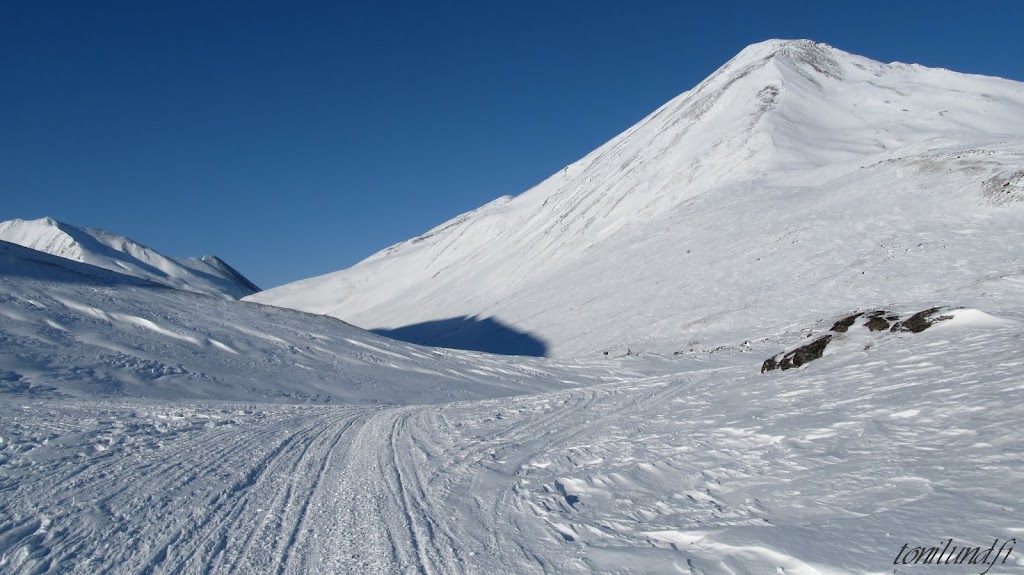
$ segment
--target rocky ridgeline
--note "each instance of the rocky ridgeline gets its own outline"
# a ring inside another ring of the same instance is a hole
[[[836,321],[827,334],[820,336],[811,342],[792,349],[781,352],[765,360],[762,365],[761,373],[776,370],[785,370],[803,365],[823,356],[825,350],[834,338],[840,337],[851,329],[857,327],[866,329],[870,332],[905,332],[918,333],[927,329],[936,323],[953,318],[951,315],[940,315],[939,312],[947,308],[933,307],[913,314],[903,319],[897,314],[883,310],[876,310],[865,312],[858,312]]]

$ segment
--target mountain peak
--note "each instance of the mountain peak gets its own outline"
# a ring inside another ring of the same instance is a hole
[[[803,52],[826,50],[836,50],[829,45],[808,39],[771,39],[748,45],[737,54],[736,59],[762,59],[780,54],[785,55],[795,54]]]
[[[815,58],[824,58],[835,59],[854,56],[828,44],[808,39],[771,39],[749,45],[742,49],[729,63],[766,61],[775,58],[783,59],[800,60]]]
[[[785,77],[785,70],[795,70],[807,79],[817,82],[815,76],[822,76],[836,80],[840,80],[844,78],[842,61],[856,57],[826,44],[807,39],[791,40],[772,39],[747,46],[705,81],[707,83],[721,77],[733,78],[746,76],[771,64],[781,67],[775,75]]]

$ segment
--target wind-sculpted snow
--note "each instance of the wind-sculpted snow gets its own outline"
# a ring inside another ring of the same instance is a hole
[[[903,544],[937,546],[948,540],[981,547],[1021,536],[1020,505],[1024,472],[1019,414],[1024,405],[1024,365],[1019,358],[1024,317],[998,318],[962,311],[956,318],[919,334],[898,333],[866,349],[850,345],[812,364],[770,377],[757,372],[768,345],[681,360],[622,358],[608,364],[643,364],[658,375],[549,393],[439,405],[392,407],[309,406],[181,401],[86,401],[0,396],[0,570],[6,573],[540,573],[835,574],[980,572],[984,567],[893,565]],[[1017,573],[1024,569],[1019,548],[991,573]]]
[[[1010,312],[1020,309],[1005,293],[1018,291],[1024,230],[1021,176],[1024,171],[1024,83],[902,64],[882,64],[810,41],[771,41],[749,47],[709,77],[601,147],[518,197],[503,198],[375,255],[349,269],[262,292],[250,299],[335,316],[365,328],[401,333],[403,328],[459,317],[490,319],[545,342],[549,356],[597,355],[606,350],[675,351],[693,346],[716,347],[866,305],[928,306],[939,303]]]
[[[200,398],[252,401],[374,403],[428,403],[551,390],[623,377],[603,372],[581,372],[579,363],[554,364],[529,358],[502,359],[482,353],[449,351],[402,343],[358,329],[333,318],[192,294],[0,241],[0,394],[54,397],[109,397]]]

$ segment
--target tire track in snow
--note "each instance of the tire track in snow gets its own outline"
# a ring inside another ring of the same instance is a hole
[[[286,572],[286,567],[291,566],[296,559],[292,554],[301,535],[316,530],[320,525],[307,526],[311,499],[319,489],[333,458],[343,454],[341,444],[346,432],[354,425],[356,419],[365,419],[362,415],[344,422],[343,426],[336,431],[333,441],[326,451],[318,454],[323,459],[312,483],[301,500],[300,511],[285,546],[275,556],[280,557],[277,571],[279,575]],[[289,571],[302,573],[301,569],[292,569]],[[332,477],[331,480],[339,480],[340,478]]]
[[[517,573],[549,572],[550,566],[535,552],[520,544],[509,545],[500,534],[511,529],[518,533],[532,533],[531,537],[540,537],[551,528],[543,523],[537,525],[535,513],[523,507],[524,498],[519,491],[519,477],[530,456],[536,453],[543,453],[543,445],[562,440],[587,419],[576,416],[587,411],[599,397],[599,388],[579,388],[571,391],[527,397],[511,404],[530,416],[507,419],[502,413],[511,406],[507,401],[482,402],[468,406],[472,413],[497,411],[495,419],[508,420],[500,435],[482,434],[473,441],[461,440],[462,447],[452,464],[460,468],[461,484],[460,493],[475,504],[474,512],[466,515],[460,523],[462,540],[473,540],[475,551]],[[468,415],[458,408],[447,410],[446,419],[463,420]]]
[[[221,565],[234,559],[242,560],[245,555],[236,558],[231,556],[234,546],[233,536],[245,537],[251,532],[250,518],[244,515],[252,502],[265,500],[276,508],[281,505],[280,493],[291,487],[289,483],[270,483],[269,488],[265,487],[294,457],[296,462],[303,457],[314,439],[325,430],[326,424],[321,418],[314,418],[310,424],[288,435],[246,471],[243,476],[211,500],[209,505],[193,515],[185,525],[176,525],[173,533],[141,573],[161,573],[218,572]],[[277,426],[272,426],[279,436],[288,433]],[[249,550],[243,546],[243,552]]]
[[[81,451],[74,453],[83,463],[68,472],[59,459],[47,467],[47,473],[32,473],[13,495],[8,508],[19,515],[45,517],[55,528],[32,535],[34,540],[22,543],[21,548],[27,551],[26,566],[50,561],[79,568],[110,569],[119,564],[136,564],[153,544],[152,536],[174,528],[180,516],[166,511],[178,494],[198,495],[197,491],[188,491],[198,478],[223,473],[225,468],[235,462],[228,450],[238,436],[251,435],[259,441],[274,430],[270,427],[243,430],[196,430],[164,433],[153,436],[144,434],[142,441],[106,451],[92,457]],[[107,542],[104,547],[121,547],[121,556],[115,561],[106,557],[106,549],[96,549],[93,544],[98,535]],[[188,453],[191,457],[181,458],[176,452]],[[160,526],[152,530],[144,528]]]
[[[335,457],[329,462],[327,475],[338,480],[327,482],[310,500],[310,522],[317,526],[317,538],[305,538],[296,548],[296,555],[304,559],[295,566],[299,572],[454,574],[465,572],[454,541],[449,537],[450,529],[440,523],[444,515],[436,510],[436,503],[424,486],[415,461],[409,460],[415,448],[415,435],[410,432],[409,421],[427,408],[389,408],[373,412],[355,434],[342,457]]]
[[[321,487],[333,458],[344,454],[345,439],[370,410],[281,408],[268,406],[268,413],[230,430],[190,429],[160,439],[159,444],[111,450],[74,468],[53,464],[51,474],[29,473],[13,492],[0,495],[0,510],[13,519],[0,521],[0,539],[3,543],[1,566],[14,572],[42,572],[55,568],[68,573],[297,573],[295,547],[319,526],[308,523],[309,502]],[[71,486],[64,480],[74,475]]]
[[[404,412],[396,419],[392,428],[390,458],[382,468],[390,467],[393,471],[388,478],[394,480],[390,489],[403,508],[415,550],[420,560],[421,570],[425,573],[463,573],[462,564],[463,560],[451,532],[441,521],[445,514],[439,507],[438,502],[428,490],[422,472],[426,458],[421,456],[418,461],[414,461],[416,452],[422,453],[409,421],[429,413],[427,409]]]
[[[472,503],[450,512],[460,517],[451,521],[457,527],[455,537],[478,570],[487,565],[486,571],[499,570],[520,573],[540,573],[588,570],[583,565],[583,548],[572,542],[573,530],[563,528],[589,522],[578,519],[574,505],[565,494],[559,494],[552,483],[557,476],[536,464],[536,458],[582,443],[581,448],[602,450],[602,446],[590,445],[594,432],[613,426],[627,426],[641,436],[650,422],[641,416],[656,406],[688,394],[695,382],[707,377],[712,370],[695,377],[681,375],[672,379],[659,377],[540,395],[442,406],[434,431],[449,430],[451,450],[432,463],[450,476],[451,494],[447,496],[451,505],[460,500]],[[609,543],[619,536],[594,524],[584,527],[602,529]],[[547,487],[552,491],[538,501],[539,489]],[[521,534],[511,541],[508,533]]]
[[[329,413],[325,415],[308,428],[292,435],[277,452],[269,455],[226,494],[225,510],[218,509],[189,539],[203,543],[204,547],[182,552],[183,560],[167,572],[238,573],[283,573],[291,550],[303,525],[310,494],[315,492],[321,480],[328,459],[358,415]],[[200,569],[193,559],[205,559],[205,565]],[[218,541],[213,547],[208,546],[210,541]]]

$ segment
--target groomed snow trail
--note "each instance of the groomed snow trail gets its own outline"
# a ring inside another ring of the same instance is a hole
[[[172,573],[196,572],[282,573],[300,561],[293,550],[309,528],[310,506],[336,458],[345,457],[349,437],[368,415],[365,410],[325,409],[192,408],[165,406],[107,406],[100,404],[78,404],[71,406],[6,406],[4,427],[23,443],[5,451],[5,467],[20,469],[23,462],[32,461],[30,474],[3,487],[14,491],[4,504],[5,523],[0,541],[7,567],[20,571]],[[23,457],[39,449],[59,455],[51,461]],[[38,409],[46,413],[43,425],[26,424]]]
[[[0,512],[0,565],[5,572],[150,573],[459,573],[465,570],[440,502],[428,494],[422,464],[427,458],[409,421],[424,416],[425,407],[375,408],[210,405],[192,406],[89,403],[5,403],[0,418],[4,428]]]

